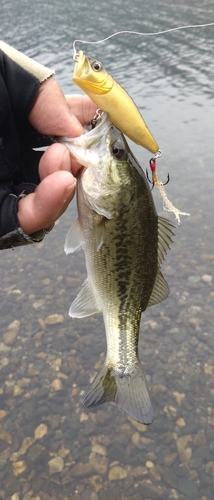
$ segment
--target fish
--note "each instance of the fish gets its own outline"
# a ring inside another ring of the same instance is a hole
[[[72,82],[82,89],[100,109],[108,113],[110,121],[128,137],[135,142],[154,154],[159,150],[159,146],[153,137],[135,103],[123,87],[116,81],[108,73],[100,62],[92,58],[85,55],[83,51],[79,51],[75,58],[75,63]]]
[[[84,397],[83,407],[95,407],[104,403],[113,401],[127,414],[139,422],[148,425],[153,421],[153,411],[146,380],[138,355],[138,347],[140,320],[143,311],[167,298],[170,290],[159,268],[172,241],[174,226],[166,219],[157,215],[151,191],[146,176],[131,151],[123,134],[110,121],[107,113],[103,113],[97,120],[95,128],[76,138],[65,138],[61,141],[68,147],[72,156],[83,165],[77,177],[77,201],[78,217],[67,234],[64,247],[67,255],[83,247],[85,255],[87,277],[81,289],[69,310],[69,315],[73,318],[83,318],[98,313],[102,313],[106,332],[107,350],[105,362]]]

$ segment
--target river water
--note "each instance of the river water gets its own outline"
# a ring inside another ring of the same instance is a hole
[[[99,315],[81,320],[71,320],[66,314],[85,277],[84,257],[81,252],[65,257],[63,247],[65,235],[75,217],[75,200],[41,245],[1,252],[0,271],[1,282],[0,323],[0,499],[25,500],[153,500],[211,500],[214,496],[214,341],[213,329],[214,273],[213,203],[214,67],[214,27],[171,32],[155,37],[137,37],[133,35],[121,35],[99,45],[91,46],[77,44],[77,50],[82,49],[101,61],[106,68],[126,89],[134,99],[164,154],[158,165],[160,179],[164,181],[170,172],[170,182],[166,188],[168,196],[179,209],[192,213],[189,218],[183,216],[181,225],[177,227],[175,241],[163,264],[163,272],[172,292],[165,302],[151,308],[142,315],[139,355],[147,375],[155,416],[153,424],[148,427],[136,423],[111,403],[92,410],[82,410],[81,401],[85,390],[101,366],[106,348],[103,321]],[[65,93],[81,92],[70,83],[73,69],[72,44],[75,38],[96,41],[120,29],[153,32],[179,26],[214,21],[212,0],[189,0],[171,3],[166,0],[116,0],[112,3],[102,1],[46,0],[34,2],[27,0],[1,0],[1,39],[56,71],[56,78]],[[150,153],[131,143],[132,149],[144,169],[148,167]],[[162,201],[154,188],[154,196],[158,211],[162,213]]]

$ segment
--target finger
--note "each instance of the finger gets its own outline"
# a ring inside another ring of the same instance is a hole
[[[43,228],[47,228],[52,224],[63,214],[74,195],[76,182],[71,173],[64,171],[59,171],[51,174],[44,178],[41,183],[37,187],[35,192],[28,195],[20,200],[18,204],[18,218],[20,226],[26,234],[31,234]]]
[[[97,105],[92,102],[91,99],[86,95],[82,95],[75,94],[71,95],[67,95],[65,96],[71,111],[77,118],[79,121],[83,126],[88,125],[91,121],[95,114],[97,109]]]
[[[55,172],[65,170],[63,171],[72,172],[75,176],[81,166],[77,162],[70,154],[66,146],[59,143],[55,143],[48,148],[43,155],[39,163],[39,175],[41,180],[42,180],[49,175]]]
[[[83,133],[83,128],[78,119],[73,115],[71,115],[70,108],[60,87],[52,77],[41,84],[40,88],[33,107],[28,117],[31,124],[41,133],[47,135],[55,135],[62,136],[66,135],[71,137],[75,137]]]

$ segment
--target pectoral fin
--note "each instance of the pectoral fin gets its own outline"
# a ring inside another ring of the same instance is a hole
[[[92,289],[88,280],[89,279],[86,279],[82,286],[82,288],[76,298],[71,305],[69,311],[69,316],[73,317],[74,318],[81,318],[89,316],[100,312],[100,309],[96,302]]]
[[[106,231],[105,220],[103,217],[101,221],[96,227],[95,234],[97,246],[97,251],[99,251],[105,241],[106,237]]]
[[[79,222],[79,218],[73,224],[69,230],[67,234],[65,239],[64,250],[66,254],[72,253],[81,248],[82,244],[82,232],[81,227]]]

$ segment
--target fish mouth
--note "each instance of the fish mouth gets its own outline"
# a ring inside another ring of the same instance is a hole
[[[95,123],[95,127],[84,135],[79,137],[82,137],[84,142],[85,142],[85,147],[88,149],[94,148],[95,151],[97,145],[98,149],[99,148],[98,144],[100,143],[101,139],[103,139],[105,144],[106,138],[106,136],[109,130],[113,126],[111,122],[108,119],[108,114],[104,112],[103,112],[98,119],[96,125]]]

